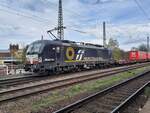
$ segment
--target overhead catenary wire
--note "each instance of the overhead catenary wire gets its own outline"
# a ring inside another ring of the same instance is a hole
[[[87,32],[83,31],[71,28],[68,28],[68,30],[76,31],[77,32],[85,34],[90,34]]]
[[[46,24],[46,26],[49,21],[50,20],[47,20],[38,16],[34,15],[30,14],[32,15],[28,14],[25,13],[24,15],[24,12],[23,12],[16,10],[15,9],[8,6],[6,6],[3,4],[3,7],[5,7],[11,10],[1,9],[0,10],[1,11],[2,11],[12,14],[13,11],[13,14],[27,18],[32,19],[34,21],[35,21]],[[74,30],[74,31],[86,34],[92,34],[84,31],[83,31],[75,29]],[[66,9],[65,8],[66,11],[76,15],[79,16],[81,16],[73,11],[70,11]],[[97,19],[93,18],[92,20],[88,19],[85,19],[86,20],[93,21]],[[142,7],[141,10],[142,8],[145,13],[145,15],[147,15],[144,9]],[[80,28],[81,25],[79,26],[76,25],[76,27]],[[84,21],[84,18],[81,17],[83,20]],[[0,6],[2,6],[1,4],[0,2]],[[139,5],[141,6],[140,3]],[[149,18],[148,15],[147,17]],[[134,0],[136,1],[138,0]]]
[[[77,32],[83,34],[96,36],[94,34],[86,31],[76,29],[70,28],[65,29],[68,30],[69,30]]]
[[[33,16],[33,14],[18,10],[14,8],[9,6],[5,3],[0,2],[0,6],[7,8],[9,10],[3,9],[1,9],[1,11],[6,12],[12,14],[12,13],[16,15],[21,16],[26,18],[31,19],[38,22],[46,24],[50,22],[50,20],[49,19],[40,17],[34,14]],[[81,21],[86,21],[87,22],[96,20],[98,18],[87,18],[85,19],[83,15],[79,14],[76,12],[69,9],[69,10],[66,8],[64,8],[65,12],[68,12],[69,13],[77,16],[81,18],[78,19]],[[49,2],[52,4],[51,7],[55,7],[53,9],[57,10],[58,9],[54,9],[57,8],[54,6],[58,5],[52,2],[48,1]],[[81,22],[80,24],[77,24],[81,26]],[[75,22],[71,22],[71,24],[73,23]]]
[[[144,8],[143,8],[138,0],[134,0],[134,1],[137,5],[138,7],[142,12],[147,19],[150,20],[150,18],[146,12]]]
[[[9,6],[6,4],[0,2],[0,6],[6,8],[8,9],[6,9],[0,8],[0,11],[5,12],[11,14],[15,14],[15,15],[27,18],[37,22],[43,23],[44,25],[49,23],[51,21],[49,19],[40,17],[34,14],[32,14],[28,12],[21,11]],[[65,9],[66,11],[70,13],[81,17],[81,15],[73,11]],[[55,5],[57,5],[56,3]],[[72,21],[71,23],[73,23]],[[79,24],[78,25],[79,27]]]
[[[35,21],[46,24],[47,22],[48,24],[48,20],[47,20],[36,15],[33,15],[25,12],[19,11],[5,4],[1,3],[0,2],[0,6],[6,8],[8,9],[6,9],[0,8],[0,11],[2,11],[10,14],[14,14],[18,16],[24,17],[32,20]],[[82,33],[86,33],[85,32],[78,30],[74,30],[74,31]]]
[[[28,13],[28,14],[21,11],[19,11],[6,5],[0,3],[0,6],[6,8],[8,9],[6,9],[0,8],[0,11],[5,12],[11,14],[15,14],[15,15],[23,17],[34,20],[35,21],[46,24],[47,23],[49,22],[48,18],[47,20],[36,15],[33,15]]]

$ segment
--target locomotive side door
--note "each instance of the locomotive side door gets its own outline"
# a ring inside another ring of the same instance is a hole
[[[45,63],[46,62],[55,62],[56,58],[55,55],[56,57],[55,52],[55,47],[51,45],[52,46],[47,45],[44,49],[43,55]]]
[[[55,52],[56,61],[57,65],[60,65],[61,61],[61,46],[56,46],[55,49],[56,49]]]

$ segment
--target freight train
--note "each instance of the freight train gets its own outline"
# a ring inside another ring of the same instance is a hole
[[[25,70],[28,71],[32,71],[36,73],[51,73],[77,70],[81,69],[90,68],[99,68],[108,66],[117,65],[120,63],[116,61],[113,58],[112,50],[111,50],[100,45],[93,44],[87,43],[78,43],[73,41],[65,40],[39,40],[30,44],[27,50],[26,57],[26,61]],[[130,54],[129,61],[130,59],[133,63],[133,57],[134,55],[136,57],[134,60],[138,61],[137,60],[137,52],[131,51]],[[126,64],[127,64],[127,62],[123,63]]]

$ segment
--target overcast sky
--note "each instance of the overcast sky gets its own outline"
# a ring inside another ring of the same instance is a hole
[[[106,20],[107,32],[107,42],[111,38],[117,39],[119,42],[121,48],[125,50],[130,50],[131,47],[135,46],[135,47],[142,43],[146,43],[146,37],[149,33],[150,29],[150,13],[149,15],[150,10],[149,3],[150,5],[150,0],[67,0],[63,0],[64,24],[67,28],[65,31],[65,39],[77,41],[89,42],[93,43],[102,44],[102,22]],[[21,45],[25,45],[30,43],[36,40],[41,39],[41,35],[43,35],[45,39],[52,39],[47,35],[46,31],[53,28],[57,26],[58,4],[58,0],[0,0],[0,49],[7,49],[10,43],[15,44],[19,43]],[[79,30],[87,33],[80,33],[73,30]],[[138,2],[138,4],[135,2],[136,1]]]

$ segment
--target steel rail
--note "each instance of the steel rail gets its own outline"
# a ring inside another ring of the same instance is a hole
[[[110,113],[121,113],[121,111],[122,111],[130,104],[142,93],[144,92],[144,89],[150,85],[150,81],[149,81],[145,84],[134,93],[124,101]]]
[[[98,97],[102,97],[107,94],[111,92],[112,91],[116,90],[116,89],[129,83],[130,82],[139,78],[150,73],[150,70],[144,72],[140,74],[139,74],[135,77],[133,77],[125,81],[113,86],[107,88],[103,90],[89,96],[85,98],[79,100],[60,109],[52,113],[69,113],[73,111],[73,113],[75,113],[75,110],[82,107],[83,106],[88,103],[92,101]]]
[[[52,81],[54,82],[40,84],[26,87],[22,88],[8,90],[4,91],[0,91],[0,96],[3,97],[1,96],[6,95],[10,93],[15,93],[21,91],[23,92],[25,90],[29,90],[30,88],[30,90],[34,88],[45,87],[47,88],[40,89],[32,92],[29,92],[25,93],[25,91],[23,94],[15,96],[15,95],[12,97],[5,98],[0,99],[0,103],[7,102],[5,101],[13,100],[18,98],[23,97],[30,95],[35,94],[46,91],[60,88],[71,85],[87,81],[95,79],[104,77],[108,76],[112,76],[110,75],[115,74],[130,70],[137,68],[138,67],[131,67],[133,68],[124,69],[120,70],[107,73],[103,73],[103,75],[96,75],[100,73],[95,73],[90,75],[83,76],[72,78],[62,80],[58,81]],[[46,85],[49,85],[49,87],[46,87]],[[97,76],[94,76],[95,75]],[[89,76],[89,79],[88,77]]]
[[[45,76],[43,77],[39,76],[41,77],[37,76],[25,76],[21,77],[8,79],[0,80],[0,86],[1,88],[15,85],[19,85],[27,83],[34,81],[38,81],[39,79],[39,81],[49,79],[54,79],[54,76]],[[99,73],[111,72],[113,70],[119,70],[117,69],[113,69],[111,70],[107,70],[109,71],[106,70]],[[146,64],[137,64],[142,67],[142,66]],[[136,65],[132,65],[129,67],[133,67]],[[123,68],[128,68],[126,67],[120,67]],[[63,76],[68,76],[66,75],[60,75]],[[148,65],[147,63],[146,65]]]
[[[48,82],[41,84],[31,86],[20,88],[15,88],[11,90],[1,91],[0,90],[0,95],[7,93],[9,93],[15,91],[24,90],[30,88],[35,88],[40,86],[44,86],[50,84],[57,84],[61,82],[65,82],[71,80],[76,80],[76,82],[73,82],[73,84],[81,82],[85,82],[86,81],[95,79],[100,78],[106,77],[109,76],[123,72],[139,68],[140,67],[142,66],[138,66],[136,67],[130,67],[121,69],[117,69],[109,71],[104,72],[100,73],[102,72],[98,72],[90,74],[89,74],[82,76],[74,77],[60,80],[52,81],[53,82]],[[100,75],[95,77],[94,75],[99,75],[97,74],[102,74],[104,75]],[[78,78],[79,80],[80,81],[77,80]]]

